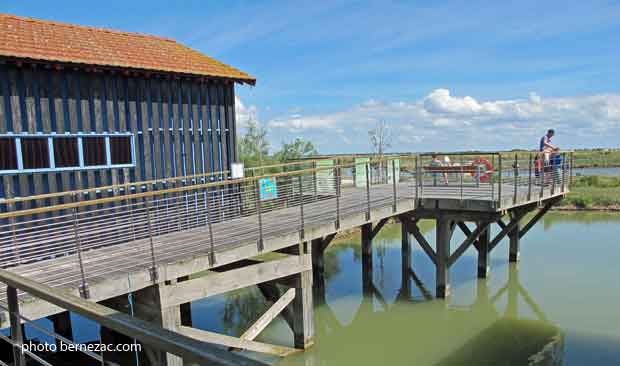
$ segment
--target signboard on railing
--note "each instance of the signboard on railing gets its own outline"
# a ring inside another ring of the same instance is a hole
[[[334,160],[330,159],[316,160],[315,167],[320,170],[316,171],[317,189],[317,193],[327,195],[335,194],[335,182],[334,169],[326,169],[334,166]]]
[[[393,175],[395,175],[396,179],[397,184],[398,183],[400,179],[400,160],[398,159],[394,159],[386,162],[387,166],[387,171],[388,183],[393,183]]]
[[[371,159],[367,157],[358,157],[354,159],[355,163],[355,171],[354,182],[356,187],[365,187],[367,182],[366,175],[367,170],[366,169],[366,165]]]
[[[262,201],[274,199],[278,197],[276,179],[275,177],[268,177],[259,179],[259,192],[260,200]]]

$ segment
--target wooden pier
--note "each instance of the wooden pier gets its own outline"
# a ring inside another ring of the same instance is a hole
[[[388,220],[397,219],[402,225],[403,264],[410,260],[415,241],[436,266],[436,296],[442,298],[450,295],[450,267],[472,246],[478,251],[478,276],[484,278],[489,274],[489,253],[505,239],[509,239],[509,261],[519,260],[520,240],[554,204],[568,193],[570,184],[570,159],[565,156],[561,164],[536,173],[530,160],[493,153],[484,158],[497,163],[497,167],[472,169],[472,162],[479,161],[480,155],[458,154],[462,164],[442,171],[430,167],[427,156],[402,156],[370,161],[333,161],[325,166],[279,173],[116,196],[87,201],[64,199],[62,204],[0,214],[0,264],[13,276],[46,286],[52,291],[62,289],[85,301],[97,302],[111,309],[126,312],[130,306],[134,316],[196,341],[284,357],[312,345],[314,336],[313,283],[323,275],[323,254],[337,233],[361,227],[363,278],[372,266],[372,241]],[[239,338],[192,328],[188,303],[255,284],[273,306]],[[61,302],[55,302],[7,281],[1,272],[0,282],[24,291],[19,297],[19,314],[29,320],[54,316],[57,333],[67,328],[69,317],[56,315],[76,310]],[[294,334],[294,348],[258,342],[254,338],[278,315],[282,315]],[[141,364],[183,365],[182,354],[166,353],[154,346],[143,352]],[[421,219],[434,220],[436,224],[434,245],[425,238],[418,225]],[[121,341],[123,331],[103,324],[102,337],[111,342]],[[451,243],[456,229],[466,234],[463,243]],[[268,198],[261,187],[267,180],[274,190]],[[121,362],[119,354],[103,354],[106,361]],[[1,327],[13,326],[10,316],[1,316]],[[492,225],[499,225],[499,233],[491,235]],[[20,204],[19,199],[5,204]]]

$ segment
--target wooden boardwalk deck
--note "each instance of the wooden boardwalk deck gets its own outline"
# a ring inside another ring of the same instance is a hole
[[[156,261],[160,282],[174,279],[294,245],[299,242],[299,233],[301,226],[298,206],[262,213],[264,249],[260,251],[257,244],[259,237],[257,215],[233,218],[212,224],[215,258],[215,264],[209,261],[209,237],[205,226],[179,232],[170,233],[154,237],[154,253],[151,253],[149,239],[144,239],[87,250],[82,253],[85,272],[92,300],[99,301],[152,285],[148,270],[153,254]],[[541,200],[541,191],[531,192],[526,187],[502,186],[502,203],[500,207],[491,197],[494,191],[496,196],[500,187],[487,184],[466,187],[440,186],[424,187],[423,198],[419,197],[412,181],[397,184],[396,207],[392,184],[371,185],[369,202],[365,188],[347,188],[342,190],[340,202],[340,228],[336,230],[336,198],[330,198],[304,204],[304,241],[319,238],[338,231],[357,227],[367,222],[366,215],[370,206],[371,221],[377,221],[415,210],[417,201],[421,207],[427,208],[468,210],[494,212],[511,207]],[[81,276],[77,254],[70,255],[19,265],[8,270],[53,287],[70,288],[76,295],[81,282]],[[50,315],[61,310],[47,304],[31,303],[24,297],[22,308],[25,316],[35,318]],[[559,188],[552,194],[552,187],[544,187],[542,198],[546,199],[563,194]],[[2,321],[0,327],[7,325]]]

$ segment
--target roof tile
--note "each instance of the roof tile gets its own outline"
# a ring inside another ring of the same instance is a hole
[[[229,78],[254,85],[256,78],[170,39],[156,36],[110,30],[28,18],[5,14],[0,14],[0,56],[23,58],[46,61],[76,63],[103,66],[109,66],[216,77]]]

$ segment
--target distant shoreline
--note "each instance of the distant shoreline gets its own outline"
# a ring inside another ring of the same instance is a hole
[[[604,165],[592,164],[594,165],[575,165],[571,168],[576,169],[584,169],[597,168],[601,169],[612,168],[620,168],[620,165],[618,164]]]
[[[620,213],[620,206],[616,205],[608,206],[599,206],[583,207],[579,207],[575,205],[568,205],[564,206],[555,206],[550,210],[554,211],[575,212],[605,212],[616,213],[616,212]]]

